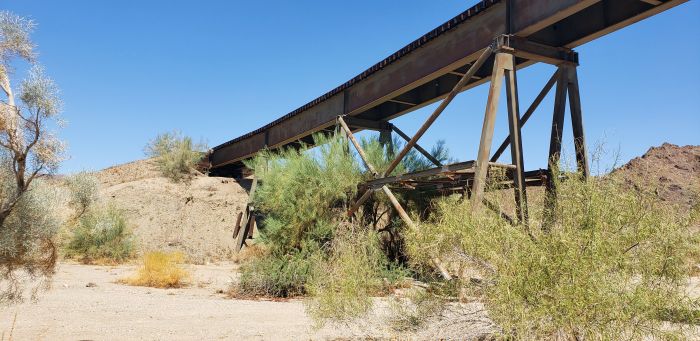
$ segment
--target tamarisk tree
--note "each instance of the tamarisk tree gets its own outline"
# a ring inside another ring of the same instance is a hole
[[[56,171],[63,154],[63,143],[51,133],[52,127],[61,125],[58,118],[61,108],[58,90],[53,81],[44,75],[43,68],[36,63],[35,47],[30,38],[34,25],[32,21],[3,10],[0,14],[0,90],[0,303],[21,299],[23,291],[19,277],[42,280],[50,277],[55,266],[56,254],[53,239],[61,222],[52,214],[56,205],[57,190],[38,181],[41,176]],[[16,85],[11,80],[18,71],[14,66],[21,66],[27,76]],[[23,276],[16,275],[17,270],[23,270]]]

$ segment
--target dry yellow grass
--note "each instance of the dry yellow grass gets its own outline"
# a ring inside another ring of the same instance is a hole
[[[184,254],[180,252],[173,252],[169,253],[158,251],[146,253],[143,258],[143,263],[135,276],[122,279],[121,282],[129,285],[154,287],[159,288],[176,288],[186,286],[191,277],[190,273],[181,266],[184,260]]]

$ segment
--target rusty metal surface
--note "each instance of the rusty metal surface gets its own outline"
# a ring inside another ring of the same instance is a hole
[[[264,147],[273,148],[294,145],[298,139],[311,144],[310,134],[330,129],[339,114],[375,121],[387,121],[434,102],[445,96],[460,79],[459,72],[463,73],[485,48],[499,35],[511,33],[541,44],[558,47],[574,47],[680,4],[687,0],[667,0],[656,6],[637,0],[485,0],[417,39],[347,82],[284,116],[258,129],[213,148],[210,159],[213,174],[225,175],[232,169],[240,166],[240,161],[250,157]],[[487,81],[494,61],[490,58],[464,90]],[[557,60],[533,60],[525,53],[515,60],[518,68],[525,67],[535,62]]]

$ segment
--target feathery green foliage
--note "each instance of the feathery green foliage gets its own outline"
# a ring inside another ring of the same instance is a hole
[[[92,208],[81,216],[72,231],[72,237],[65,247],[66,257],[79,258],[86,263],[97,262],[120,262],[132,257],[135,250],[133,236],[127,225],[127,222],[122,212],[112,206]]]
[[[346,207],[349,200],[356,195],[357,185],[362,177],[357,161],[346,152],[346,146],[342,139],[317,135],[314,142],[320,146],[313,150],[303,148],[299,150],[287,149],[278,154],[262,153],[254,162],[256,175],[261,185],[257,188],[254,199],[258,209],[266,215],[265,230],[262,234],[263,241],[270,247],[279,249],[272,252],[284,252],[294,249],[309,248],[308,242],[319,246],[332,238],[333,223]]]
[[[23,194],[10,214],[1,225],[0,242],[0,304],[4,304],[23,300],[24,285],[34,281],[38,284],[32,287],[32,297],[46,284],[53,274],[57,256],[54,238],[63,222],[58,212],[65,193],[41,180],[37,180],[32,183],[29,190]],[[14,188],[14,177],[8,173],[9,169],[5,167],[0,167],[0,184],[3,188],[0,193],[8,188]],[[17,270],[23,270],[28,277],[15,275]]]
[[[594,178],[586,181],[573,178],[557,184],[558,200],[548,232],[533,228],[531,237],[524,226],[512,226],[490,211],[473,211],[467,202],[456,202],[453,198],[437,202],[434,218],[421,224],[420,228],[407,233],[407,251],[414,267],[418,269],[430,268],[429,255],[435,252],[447,258],[463,258],[468,266],[478,269],[485,278],[484,285],[466,285],[477,294],[483,295],[490,316],[500,325],[505,336],[526,339],[560,338],[597,339],[641,338],[649,335],[672,337],[676,331],[673,326],[664,328],[660,317],[671,311],[693,311],[692,304],[683,291],[688,270],[687,257],[698,244],[689,233],[687,222],[665,208],[658,205],[653,197],[623,190],[615,181]],[[544,209],[534,213],[533,227],[543,220]]]
[[[150,141],[145,150],[146,154],[150,157],[156,158],[159,169],[164,176],[176,182],[184,180],[195,171],[196,164],[201,160],[206,147],[203,143],[194,144],[190,137],[184,136],[179,132],[167,132],[157,136],[156,138]]]
[[[396,281],[401,279],[405,274],[402,268],[392,267],[385,254],[381,250],[377,233],[366,229],[359,229],[355,226],[349,225],[338,228],[327,258],[319,262],[308,284],[308,289],[311,299],[307,301],[307,310],[313,318],[320,322],[327,320],[343,321],[362,316],[372,307],[372,296],[376,296]]]
[[[321,323],[329,319],[346,320],[365,314],[372,305],[371,297],[402,281],[409,274],[404,268],[389,260],[379,232],[361,222],[349,222],[345,214],[351,199],[357,196],[357,185],[372,176],[360,162],[358,156],[348,150],[348,141],[340,136],[314,136],[316,149],[306,147],[262,153],[247,165],[255,170],[259,183],[254,199],[256,206],[265,216],[259,239],[267,251],[264,256],[249,260],[241,266],[242,276],[236,292],[237,296],[255,294],[279,296],[310,295],[307,305],[310,314]],[[374,139],[363,139],[361,143],[371,163],[381,172],[389,165],[399,145],[398,141],[385,145]],[[384,205],[378,198],[367,203],[374,208]],[[395,172],[405,172],[406,168],[402,163]],[[384,219],[388,224],[395,224],[391,219]],[[414,155],[415,161],[423,157]]]
[[[98,199],[98,193],[99,185],[97,180],[94,175],[86,172],[82,172],[69,176],[66,180],[66,184],[71,194],[70,204],[73,206],[76,211],[76,216],[79,217],[91,207]]]
[[[284,150],[278,153],[265,152],[249,163],[249,167],[254,168],[260,184],[256,191],[254,200],[258,209],[265,214],[264,228],[260,232],[260,239],[268,251],[262,258],[252,259],[243,265],[239,292],[247,294],[258,294],[287,297],[306,293],[306,285],[315,262],[323,257],[325,245],[332,240],[336,222],[346,208],[349,201],[356,193],[356,187],[362,176],[357,161],[346,152],[346,146],[340,138],[317,135],[314,141],[320,146],[313,150],[306,148]]]

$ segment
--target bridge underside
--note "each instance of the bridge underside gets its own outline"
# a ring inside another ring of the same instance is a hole
[[[398,51],[351,80],[296,110],[261,128],[213,148],[208,158],[208,164],[211,174],[222,176],[240,176],[243,169],[242,161],[253,156],[260,150],[299,146],[301,142],[313,145],[312,134],[319,132],[330,132],[334,130],[338,116],[360,120],[365,124],[350,127],[353,132],[384,124],[392,119],[445,98],[482,53],[498,39],[508,40],[507,45],[513,49],[514,69],[520,69],[538,62],[544,62],[557,65],[564,63],[577,63],[576,55],[569,49],[685,2],[685,0],[562,0],[558,1],[536,0],[485,0]],[[493,53],[457,91],[464,91],[491,80],[496,57]]]

